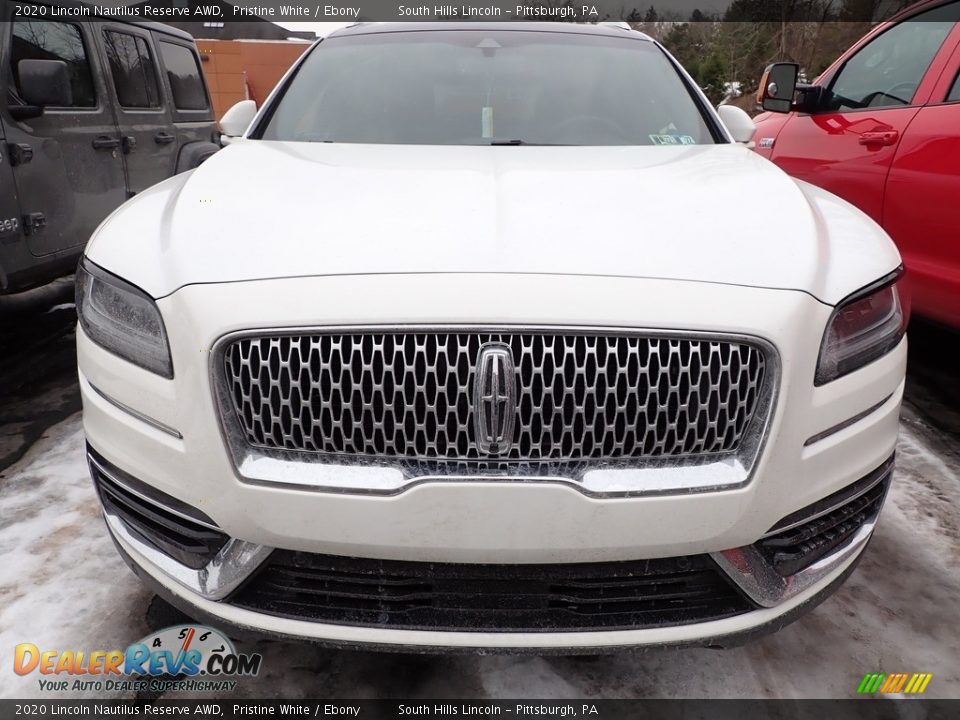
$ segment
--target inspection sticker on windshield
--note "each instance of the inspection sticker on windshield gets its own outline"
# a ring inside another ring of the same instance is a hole
[[[696,143],[695,139],[689,135],[659,134],[650,134],[649,136],[653,144],[658,145],[675,145],[680,144],[687,145],[691,145]]]

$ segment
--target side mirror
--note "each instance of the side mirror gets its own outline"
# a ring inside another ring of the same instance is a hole
[[[247,130],[257,113],[256,103],[252,100],[243,100],[232,106],[224,115],[219,124],[223,135],[232,138],[241,137]]]
[[[717,109],[720,118],[728,130],[735,141],[739,143],[749,143],[752,139],[756,131],[756,125],[750,116],[742,109],[733,105],[720,105]]]
[[[782,113],[787,113],[792,110],[799,72],[799,65],[795,63],[775,63],[768,66],[763,73],[757,93],[757,101],[764,110]]]
[[[41,108],[49,106],[62,107],[70,107],[73,102],[72,88],[67,64],[60,60],[36,59],[23,59],[17,64],[17,68],[21,97],[28,105]]]

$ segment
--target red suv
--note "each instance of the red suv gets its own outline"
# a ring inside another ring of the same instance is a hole
[[[898,245],[908,270],[913,312],[960,328],[960,0],[931,0],[918,3],[867,34],[828,68],[812,85],[796,85],[798,66],[781,62],[768,68],[757,95],[767,112],[757,117],[756,150],[792,175],[817,185],[850,201],[882,225]]]

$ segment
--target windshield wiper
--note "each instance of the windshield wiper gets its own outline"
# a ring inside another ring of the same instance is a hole
[[[489,144],[492,146],[565,146],[567,145],[556,143],[545,143],[531,142],[520,139],[511,139],[507,140],[492,140]]]

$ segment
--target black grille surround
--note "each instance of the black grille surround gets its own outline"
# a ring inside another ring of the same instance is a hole
[[[767,349],[759,341],[622,331],[531,330],[499,331],[398,329],[394,331],[354,330],[249,332],[225,341],[214,363],[228,436],[241,444],[271,453],[306,454],[336,462],[450,465],[466,471],[465,463],[498,469],[538,466],[680,461],[704,462],[737,454],[765,424],[773,383]],[[478,452],[473,411],[474,378],[481,346],[498,342],[510,347],[515,369],[517,404],[512,446],[500,455],[485,455]]]
[[[777,573],[784,577],[796,574],[832,552],[852,537],[864,524],[877,516],[881,509],[892,478],[893,457],[882,466],[858,482],[834,495],[782,521],[765,537],[756,543],[756,547]],[[815,512],[825,504],[829,505],[836,504],[835,508],[822,514]],[[778,532],[776,528],[787,525],[787,520],[793,520],[792,527]],[[807,517],[816,516],[805,522],[798,521],[805,513]]]
[[[205,567],[217,554],[230,538],[204,523],[194,522],[180,514],[168,511],[164,506],[175,507],[183,504],[173,498],[167,497],[155,489],[150,490],[156,500],[148,501],[142,493],[134,492],[129,488],[137,481],[128,481],[124,474],[109,465],[88,447],[90,472],[104,511],[119,518],[128,530],[142,540],[183,565],[195,570]]]
[[[706,555],[622,562],[529,565],[433,563],[353,558],[276,550],[252,578],[227,600],[230,604],[260,613],[307,621],[380,628],[478,632],[559,632],[627,630],[704,622],[733,616],[755,609]]]

